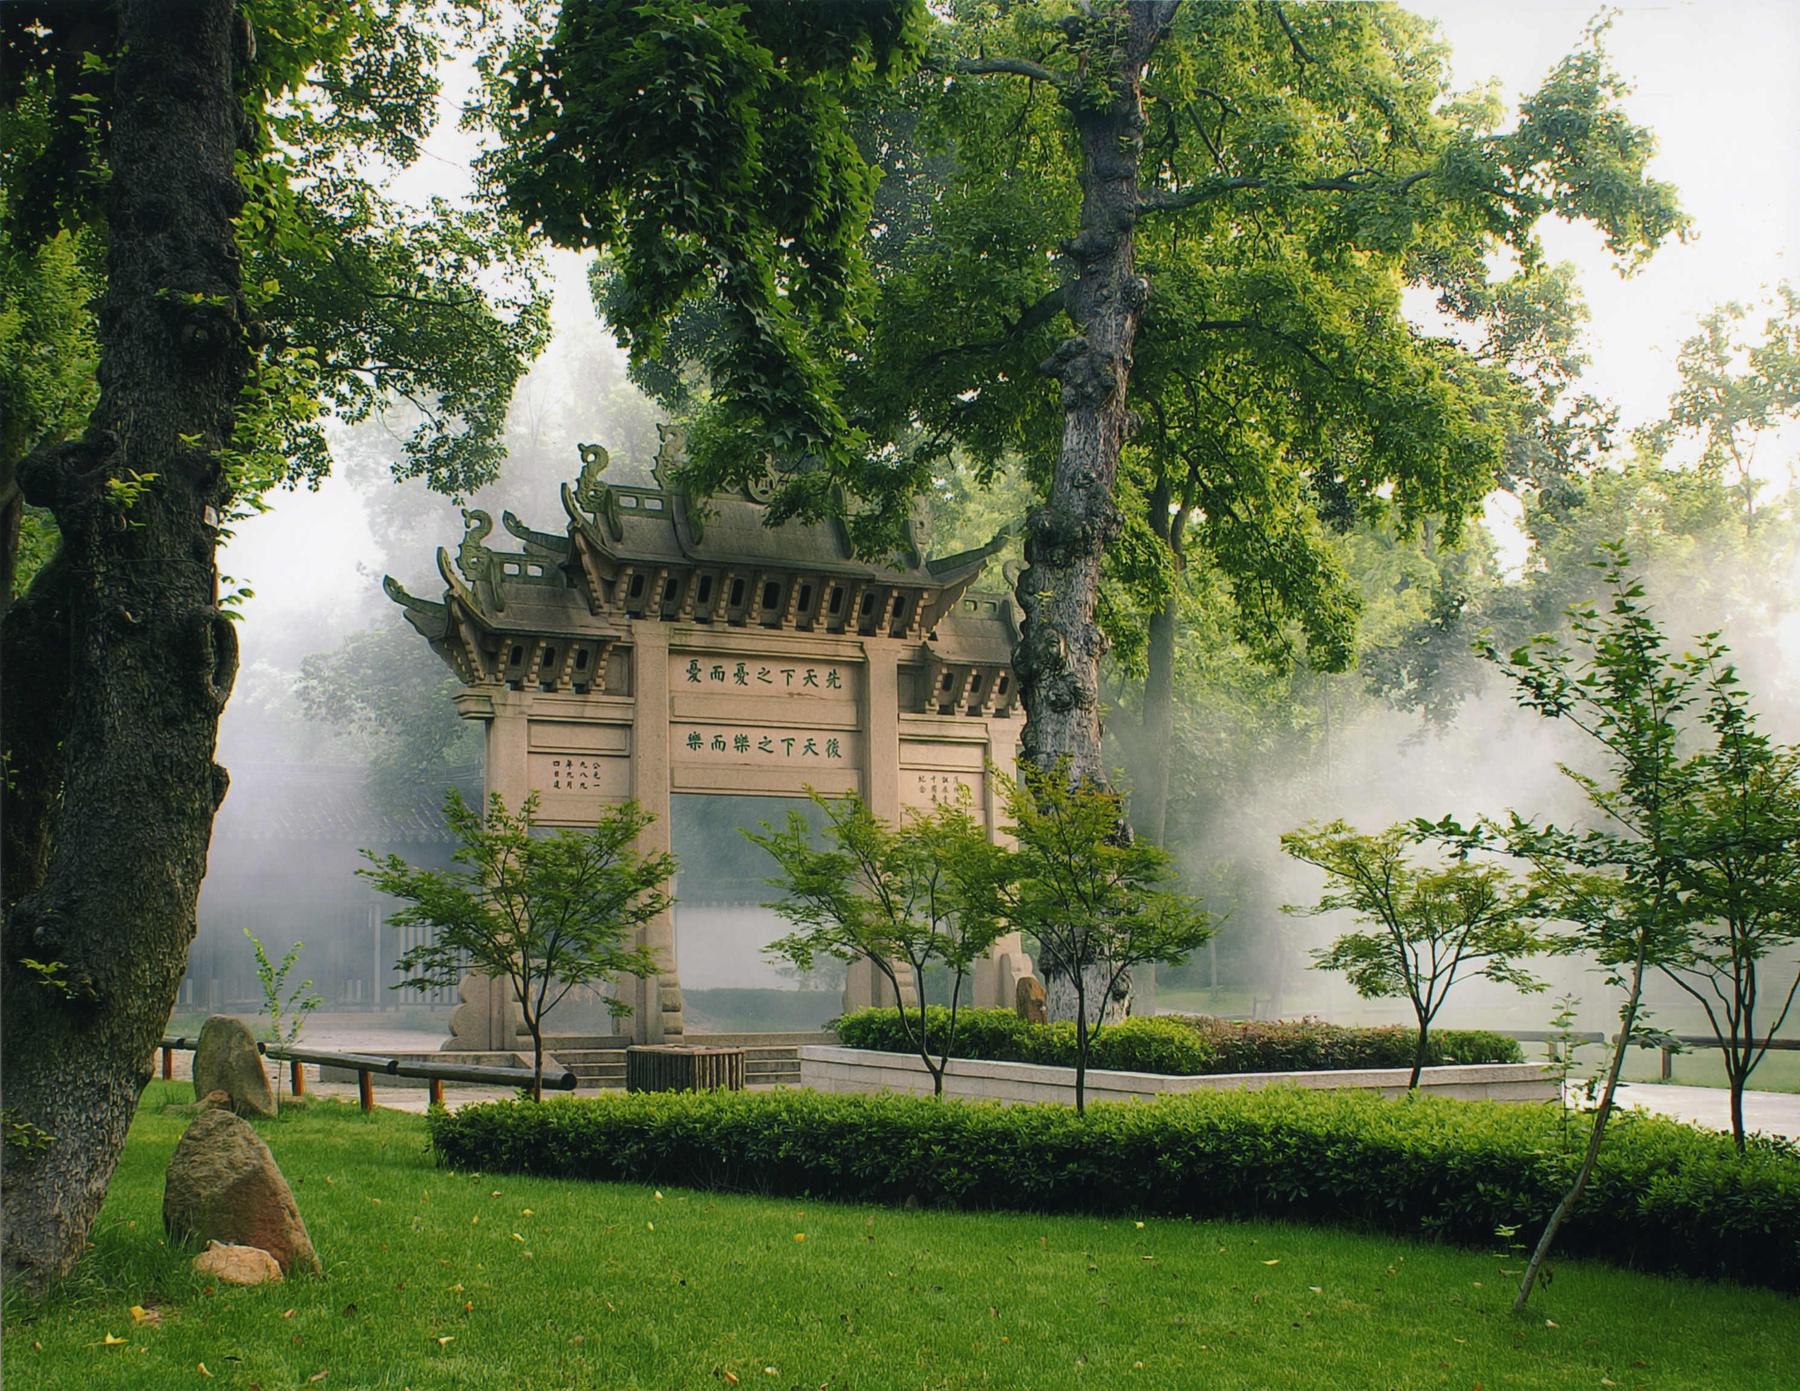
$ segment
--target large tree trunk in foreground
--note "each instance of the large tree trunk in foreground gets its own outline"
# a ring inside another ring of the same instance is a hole
[[[122,6],[109,144],[107,291],[101,313],[101,398],[83,439],[32,457],[20,470],[26,499],[52,509],[62,534],[62,554],[6,620],[6,755],[48,769],[56,784],[6,794],[8,857],[42,851],[20,886],[9,886],[3,945],[4,1093],[9,1139],[29,1125],[36,1144],[6,1153],[3,1245],[5,1274],[39,1286],[63,1276],[85,1247],[185,967],[213,816],[227,783],[213,759],[218,718],[236,670],[235,636],[216,605],[215,534],[205,512],[226,502],[219,464],[249,360],[232,219],[243,202],[232,168],[243,116],[233,85],[235,0],[127,0]],[[59,701],[11,704],[26,682],[67,680]]]
[[[1136,3],[1122,8],[1117,46],[1094,42],[1091,51],[1111,59],[1109,72],[1082,71],[1082,84],[1063,93],[1081,142],[1081,231],[1064,250],[1073,273],[1065,306],[1077,330],[1043,368],[1061,383],[1066,424],[1048,498],[1027,519],[1024,549],[1027,564],[1016,585],[1024,620],[1014,661],[1027,718],[1022,756],[1046,771],[1066,758],[1071,779],[1107,782],[1101,748],[1099,665],[1106,646],[1095,616],[1104,550],[1119,533],[1121,521],[1115,497],[1120,451],[1128,433],[1127,393],[1134,344],[1149,289],[1136,270],[1134,232],[1139,206],[1138,177],[1143,138],[1141,71],[1173,12],[1173,4]],[[1102,83],[1111,83],[1111,101],[1095,96]]]

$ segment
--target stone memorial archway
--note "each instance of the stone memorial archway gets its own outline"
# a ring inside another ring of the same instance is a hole
[[[463,683],[455,701],[460,715],[486,723],[485,788],[515,807],[535,790],[544,825],[591,826],[601,805],[634,797],[655,818],[644,834],[644,848],[668,849],[671,793],[777,796],[858,791],[884,819],[971,790],[976,813],[991,830],[1000,820],[986,766],[1013,767],[1023,715],[1009,661],[1017,626],[1010,596],[973,589],[1003,537],[965,554],[927,560],[919,524],[908,525],[908,550],[886,565],[854,559],[842,528],[834,523],[763,525],[764,489],[695,502],[665,481],[680,436],[665,428],[653,487],[605,482],[606,450],[583,444],[579,479],[562,490],[567,530],[539,533],[505,512],[503,527],[523,548],[509,553],[488,548],[492,518],[474,511],[455,557],[439,549],[442,600],[416,599],[389,577],[384,588]],[[685,1034],[671,913],[652,921],[644,936],[662,968],[656,976],[625,983],[635,1039],[659,1043]],[[470,977],[446,1047],[479,1051],[514,1046],[506,993]],[[976,1004],[1012,1004],[1015,980],[1031,968],[1015,935],[978,966],[972,989]],[[846,1009],[875,1002],[879,977],[858,962],[844,990]]]

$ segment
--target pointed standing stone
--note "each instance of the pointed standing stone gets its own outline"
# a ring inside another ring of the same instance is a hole
[[[244,1022],[231,1016],[213,1015],[204,1024],[194,1056],[193,1077],[196,1099],[203,1099],[217,1089],[230,1095],[232,1108],[238,1115],[270,1118],[278,1115],[275,1098],[253,1034]]]

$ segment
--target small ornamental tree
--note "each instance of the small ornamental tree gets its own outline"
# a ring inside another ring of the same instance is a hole
[[[1742,1097],[1750,1076],[1789,1015],[1800,987],[1800,966],[1783,962],[1770,971],[1769,957],[1800,942],[1800,750],[1775,743],[1757,729],[1757,719],[1721,644],[1712,636],[1702,639],[1697,659],[1703,667],[1706,704],[1699,717],[1712,739],[1690,762],[1694,791],[1674,818],[1672,836],[1677,846],[1676,874],[1691,921],[1690,933],[1673,959],[1660,963],[1660,970],[1699,1004],[1722,1051],[1730,1090],[1733,1137],[1740,1152],[1746,1147]]]
[[[1037,943],[1040,965],[1069,979],[1076,997],[1076,1108],[1085,1111],[1085,1082],[1090,1048],[1101,1027],[1101,1006],[1139,964],[1179,964],[1214,932],[1214,920],[1193,900],[1170,889],[1175,872],[1167,851],[1125,833],[1123,799],[1118,793],[1090,781],[1071,782],[1067,763],[1043,772],[1025,764],[1017,781],[994,769],[1011,823],[1005,828],[1018,844],[1006,873],[990,881],[997,901],[996,916]]]
[[[1685,714],[1698,698],[1703,663],[1671,655],[1621,545],[1604,547],[1601,567],[1610,596],[1605,612],[1591,605],[1570,611],[1571,639],[1544,635],[1504,656],[1485,643],[1477,650],[1509,679],[1518,705],[1577,727],[1603,750],[1604,777],[1564,767],[1593,810],[1588,826],[1568,828],[1513,814],[1468,831],[1450,819],[1427,828],[1458,848],[1500,848],[1531,863],[1544,918],[1566,924],[1555,950],[1590,956],[1621,995],[1618,1030],[1599,1094],[1588,1145],[1569,1187],[1548,1219],[1522,1276],[1514,1311],[1523,1310],[1558,1230],[1577,1206],[1595,1170],[1628,1046],[1645,1042],[1642,997],[1645,974],[1688,957],[1693,919],[1685,901],[1679,830],[1695,784],[1695,766],[1679,752]]]
[[[1340,819],[1321,827],[1311,824],[1281,837],[1282,848],[1292,857],[1325,871],[1328,885],[1312,908],[1288,907],[1290,913],[1313,915],[1350,911],[1365,928],[1340,934],[1329,947],[1312,952],[1316,968],[1343,972],[1361,998],[1406,998],[1417,1020],[1417,1042],[1408,1088],[1417,1089],[1427,1054],[1429,1030],[1455,983],[1473,973],[1535,992],[1545,985],[1515,963],[1545,947],[1532,920],[1534,896],[1500,865],[1458,859],[1437,868],[1410,863],[1407,851],[1425,837],[1414,825],[1400,824],[1374,834],[1359,833]]]
[[[543,1020],[573,988],[657,972],[655,957],[637,942],[641,928],[673,901],[664,887],[677,865],[668,853],[640,854],[633,843],[652,818],[633,801],[607,808],[591,831],[558,829],[542,835],[536,829],[537,794],[528,795],[517,813],[509,813],[498,793],[490,798],[485,816],[469,806],[453,788],[446,798],[446,819],[460,844],[453,856],[460,869],[418,869],[393,854],[383,857],[364,851],[373,867],[359,870],[378,890],[407,904],[387,920],[391,925],[434,927],[433,939],[406,952],[396,966],[409,977],[393,988],[452,988],[469,968],[507,981],[533,1043],[533,1099],[542,1100]],[[629,1013],[629,1004],[609,997],[606,1004],[615,1017]]]
[[[269,1017],[268,1040],[281,1049],[291,1049],[298,1040],[308,1015],[323,1004],[322,997],[313,992],[314,982],[309,977],[289,991],[286,983],[304,948],[303,941],[295,941],[278,964],[272,961],[260,939],[246,926],[244,932],[254,951],[258,980],[264,996],[264,1011]],[[282,1069],[278,1064],[276,1070],[276,1108],[279,1115],[282,1087]]]
[[[768,905],[799,929],[765,949],[807,973],[821,957],[869,962],[890,986],[904,1037],[931,1074],[935,1096],[942,1097],[944,1072],[954,1047],[961,990],[976,961],[987,953],[1003,929],[996,913],[995,881],[1005,872],[1006,852],[993,844],[968,809],[968,798],[908,814],[897,827],[876,816],[859,795],[829,799],[815,792],[810,795],[826,816],[817,838],[803,813],[792,811],[779,831],[765,822],[762,831],[743,833],[775,858],[781,873],[769,881],[784,897]],[[940,1037],[933,1041],[928,1030],[927,969],[935,964],[949,970],[948,1019]],[[909,972],[913,1004],[909,1007],[901,971]]]

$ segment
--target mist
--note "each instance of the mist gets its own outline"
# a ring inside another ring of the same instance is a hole
[[[1444,722],[1384,705],[1368,693],[1358,672],[1327,678],[1326,708],[1341,711],[1326,735],[1296,735],[1251,759],[1252,772],[1198,817],[1196,834],[1175,848],[1186,885],[1226,917],[1213,948],[1180,970],[1162,973],[1157,1004],[1184,1008],[1183,996],[1217,980],[1210,997],[1230,1011],[1267,1017],[1317,1015],[1339,1023],[1412,1023],[1405,1000],[1362,1000],[1341,977],[1312,968],[1310,956],[1352,925],[1350,915],[1301,916],[1282,909],[1314,905],[1325,885],[1322,872],[1286,857],[1277,844],[1282,832],[1340,817],[1368,833],[1414,818],[1471,820],[1516,811],[1527,818],[1575,827],[1595,825],[1595,813],[1562,767],[1605,778],[1602,750],[1573,726],[1518,707],[1501,673],[1486,668],[1478,689]],[[1791,540],[1771,554],[1747,556],[1720,542],[1698,543],[1633,568],[1674,657],[1692,649],[1695,636],[1717,630],[1730,647],[1764,734],[1789,744],[1800,737],[1800,557]],[[1438,1026],[1546,1030],[1559,996],[1578,996],[1576,1029],[1616,1030],[1619,993],[1590,961],[1552,955],[1530,965],[1548,986],[1534,995],[1466,976],[1451,995]],[[1666,978],[1653,974],[1645,988],[1652,1025],[1676,1033],[1706,1033],[1706,1019],[1696,1003]],[[1791,950],[1767,963],[1770,978],[1794,968]],[[1134,752],[1129,730],[1115,742],[1126,763]],[[1590,597],[1604,601],[1598,571]],[[1178,767],[1171,796],[1183,791]]]

